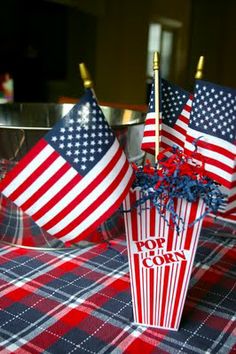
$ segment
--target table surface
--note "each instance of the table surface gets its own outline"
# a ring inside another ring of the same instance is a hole
[[[33,250],[1,245],[0,252],[0,287],[1,291],[0,312],[0,353],[53,353],[57,354],[86,353],[145,353],[223,353],[236,353],[236,333],[235,324],[236,302],[235,279],[236,239],[231,237],[228,229],[205,228],[201,235],[180,327],[178,332],[144,327],[133,323],[132,307],[126,245],[124,236],[114,239],[109,244],[103,243],[84,248],[45,251]]]

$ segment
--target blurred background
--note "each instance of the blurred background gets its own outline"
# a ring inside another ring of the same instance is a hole
[[[100,101],[142,106],[147,103],[148,89],[152,72],[152,52],[158,49],[161,53],[161,62],[162,76],[190,91],[193,89],[196,65],[200,55],[205,55],[204,79],[227,86],[236,87],[236,51],[235,47],[236,29],[235,15],[236,11],[236,1],[232,0],[114,0],[9,0],[2,1],[0,6],[1,16],[0,75],[0,94],[16,102],[59,102],[63,97],[72,98],[79,98],[83,91],[83,87],[78,70],[78,62],[85,62],[95,83],[96,94]],[[11,95],[14,87],[14,99]]]

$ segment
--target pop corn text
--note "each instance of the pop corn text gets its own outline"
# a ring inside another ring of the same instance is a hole
[[[182,261],[186,261],[186,257],[185,252],[184,250],[177,250],[179,251],[162,252],[154,255],[150,255],[141,260],[144,267],[149,268],[164,266],[164,265],[178,262]],[[135,246],[135,253],[138,253],[152,251],[156,251],[163,250],[165,245],[166,240],[163,238],[150,238],[148,239],[134,242]]]

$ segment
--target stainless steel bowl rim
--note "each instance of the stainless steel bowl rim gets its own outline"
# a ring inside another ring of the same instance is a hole
[[[49,130],[57,121],[59,119],[65,116],[72,108],[75,104],[37,103],[10,103],[5,104],[0,104],[0,128],[15,129],[22,129]],[[145,119],[145,113],[128,109],[122,109],[105,106],[100,106],[109,124],[115,128],[139,124],[143,124]]]

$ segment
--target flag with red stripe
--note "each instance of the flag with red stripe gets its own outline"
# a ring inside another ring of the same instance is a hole
[[[236,187],[231,188],[225,188],[224,186],[220,186],[222,193],[226,195],[225,201],[223,205],[222,205],[220,209],[215,216],[220,219],[222,219],[227,222],[229,222],[236,223]]]
[[[236,148],[235,144],[236,140],[236,90],[231,89],[200,80],[197,80],[195,88],[192,112],[191,112],[189,125],[186,136],[185,149],[188,151],[193,151],[194,147],[192,144],[194,140],[199,139],[197,144],[199,156],[204,156],[205,169],[210,177],[227,188],[232,190],[236,185],[236,172],[235,168]]]
[[[141,149],[146,152],[155,155],[155,140],[156,132],[155,134],[156,126],[156,121],[158,118],[158,114],[160,119],[160,112],[156,111],[155,98],[155,90],[154,79],[153,79],[151,87],[150,97],[149,98],[148,111],[146,116],[144,128],[143,137],[141,144]],[[161,90],[159,90],[159,96],[160,98],[160,94]]]
[[[175,145],[183,149],[185,140],[186,133],[188,126],[190,114],[192,106],[192,95],[186,91],[174,84],[162,79],[161,106],[162,123],[161,132],[161,147],[166,148],[171,147]]]
[[[217,213],[217,219],[222,220],[226,222],[232,223],[236,224],[236,213],[225,214],[224,212],[220,213]],[[216,215],[212,215],[210,216],[214,216]]]
[[[160,144],[161,148],[166,148],[175,145],[183,149],[184,145],[186,132],[188,125],[192,102],[192,96],[188,92],[173,84],[161,78],[160,103],[161,112],[160,113],[162,123],[160,128]],[[154,90],[154,82],[152,86],[149,103],[149,107],[145,122],[144,133],[141,148],[145,151],[154,154],[155,152],[155,124],[157,113],[155,109]]]
[[[91,90],[87,90],[79,103],[44,136],[6,176],[1,182],[0,191],[30,216],[42,228],[52,235],[64,242],[75,242],[87,236],[112,214],[120,205],[128,192],[133,179],[133,173],[124,153],[115,137],[93,95]]]

